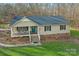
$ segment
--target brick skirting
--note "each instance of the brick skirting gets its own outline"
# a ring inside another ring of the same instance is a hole
[[[49,42],[56,40],[66,40],[70,38],[70,34],[68,33],[60,33],[62,34],[57,34],[45,35],[41,35],[41,39],[40,39],[42,43]]]

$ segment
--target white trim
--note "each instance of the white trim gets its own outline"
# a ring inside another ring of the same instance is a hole
[[[28,36],[30,35],[13,35],[10,37],[19,37]]]
[[[38,32],[39,44],[40,42],[40,36],[39,29],[39,25],[38,28]]]
[[[13,33],[12,28],[11,26],[11,37],[13,37]]]
[[[30,44],[31,42],[31,38],[30,29],[30,25],[29,28],[29,34]]]

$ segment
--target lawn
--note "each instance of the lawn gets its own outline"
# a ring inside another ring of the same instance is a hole
[[[0,24],[0,28],[4,29],[8,29],[9,28],[9,24]]]
[[[71,30],[70,33],[72,37],[79,37],[79,31],[75,30]]]
[[[56,42],[46,43],[40,46],[33,46],[19,47],[5,48],[0,48],[0,55],[3,56],[66,56],[69,55],[67,56],[72,55],[74,56],[75,55],[79,55],[79,45],[77,44],[73,44],[72,42],[68,42],[54,41]]]
[[[79,54],[79,44],[73,43],[74,42],[60,41],[53,41],[55,42],[46,43],[39,46],[32,46],[18,47],[12,47],[8,48],[10,47],[6,48],[0,48],[0,56],[78,56]],[[73,30],[69,31],[71,32],[71,36],[76,37],[78,37],[79,35],[79,31]]]

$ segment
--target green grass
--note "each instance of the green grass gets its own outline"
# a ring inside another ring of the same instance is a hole
[[[9,27],[9,25],[7,24],[0,24],[0,28],[4,29],[8,29]]]
[[[0,55],[3,56],[57,56],[55,55],[61,56],[65,56],[69,55],[67,56],[71,55],[75,56],[73,55],[79,55],[79,48],[78,44],[74,44],[71,42],[66,42],[54,41],[56,42],[46,43],[40,46],[32,46],[20,47],[6,48],[0,48]]]
[[[71,30],[70,33],[72,37],[79,37],[79,31],[75,30]]]

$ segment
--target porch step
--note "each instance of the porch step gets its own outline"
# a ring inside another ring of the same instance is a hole
[[[39,37],[38,35],[31,35],[31,39],[32,43],[39,43],[40,42]]]

